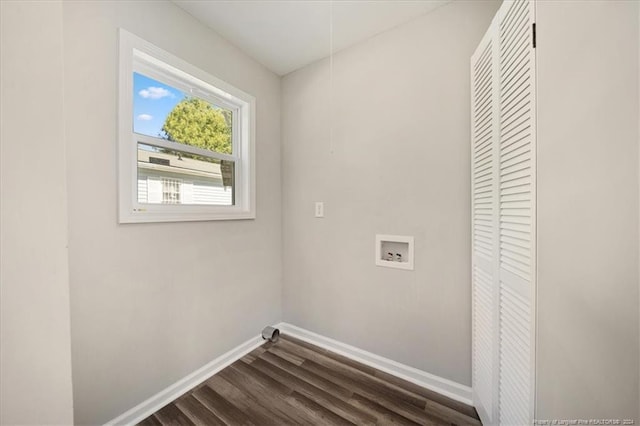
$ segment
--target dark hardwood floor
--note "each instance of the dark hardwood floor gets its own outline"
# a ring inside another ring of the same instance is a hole
[[[283,334],[277,343],[267,343],[218,373],[207,381],[177,399],[141,422],[140,425],[299,425],[303,424],[324,425],[389,425],[481,425],[474,408],[339,355]]]

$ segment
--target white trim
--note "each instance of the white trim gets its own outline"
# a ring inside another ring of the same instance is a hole
[[[212,159],[236,162],[243,161],[240,157],[232,155],[224,154],[206,150],[202,148],[158,138],[151,137],[143,134],[135,133],[134,142],[137,146],[138,143],[161,148],[165,148],[169,150],[193,154]]]
[[[108,425],[134,425],[160,409],[177,398],[205,381],[223,369],[265,343],[262,336],[257,336],[250,339],[213,360],[187,376],[183,378],[117,417],[104,424]]]
[[[287,323],[281,322],[275,326],[281,333],[288,334],[298,339],[331,351],[387,373],[455,400],[472,406],[472,391],[470,387],[400,363],[358,348],[318,334]]]
[[[118,211],[119,223],[165,222],[216,220],[256,219],[255,139],[256,125],[256,98],[121,28],[119,32],[119,89],[118,112]],[[152,77],[209,101],[233,111],[232,155],[221,154],[138,134],[133,132],[133,104],[131,94],[133,90],[133,72],[144,71]],[[137,145],[139,141],[152,145],[193,153],[207,157],[234,161],[235,184],[234,189],[235,204],[231,206],[221,205],[189,205],[149,204],[137,202]]]
[[[532,116],[532,190],[532,206],[531,206],[533,218],[531,232],[533,236],[532,241],[532,261],[534,262],[531,280],[532,287],[530,295],[531,299],[530,339],[532,347],[530,365],[531,370],[530,403],[530,410],[529,417],[532,422],[537,418],[536,413],[538,404],[537,397],[537,385],[538,329],[537,325],[538,311],[538,246],[538,211],[537,207],[538,203],[537,178],[538,174],[537,161],[538,144],[537,127],[538,108],[537,97],[538,80],[537,79],[537,47],[532,47],[530,52],[533,72],[532,80],[533,88],[531,92]],[[536,17],[537,5],[536,1],[530,0],[529,5],[531,16],[531,24],[536,25],[537,19]]]

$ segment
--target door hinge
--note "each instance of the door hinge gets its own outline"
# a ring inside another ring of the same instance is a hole
[[[536,23],[532,23],[532,40],[533,48],[536,48],[537,41],[536,38]]]

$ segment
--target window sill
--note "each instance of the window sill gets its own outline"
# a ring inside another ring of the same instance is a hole
[[[222,211],[218,212],[186,213],[143,212],[120,212],[120,224],[137,223],[179,222],[234,220],[254,220],[256,216],[255,212],[225,212]]]

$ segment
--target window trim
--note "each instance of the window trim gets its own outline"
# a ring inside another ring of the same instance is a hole
[[[169,222],[250,219],[256,218],[255,169],[255,98],[223,81],[123,29],[119,29],[119,88],[118,111],[118,179],[119,223]],[[133,72],[138,72],[165,83],[205,100],[233,111],[232,130],[232,154],[223,154],[188,145],[140,134],[133,132]],[[228,206],[214,205],[192,205],[146,204],[138,203],[137,178],[138,142],[145,144],[162,147],[223,160],[234,161],[235,205]]]

